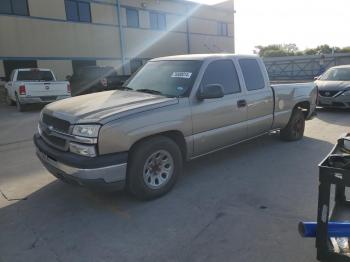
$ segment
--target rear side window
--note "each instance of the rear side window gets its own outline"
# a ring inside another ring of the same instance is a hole
[[[239,93],[241,90],[239,82],[237,73],[234,65],[231,60],[219,60],[210,63],[207,68],[205,72],[203,77],[202,84],[204,86],[212,84],[220,84],[223,86],[225,95],[228,94]]]
[[[52,73],[49,71],[45,71],[33,70],[31,71],[19,71],[17,77],[17,81],[53,81],[54,79]]]
[[[258,63],[255,59],[240,59],[239,62],[243,75],[248,92],[249,91],[257,90],[262,89],[265,87],[265,82],[260,67]]]

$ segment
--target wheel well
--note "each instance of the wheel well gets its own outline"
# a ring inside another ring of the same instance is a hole
[[[135,142],[131,147],[129,151],[132,152],[136,145],[145,140],[151,138],[155,136],[163,136],[167,137],[175,142],[179,147],[183,157],[185,159],[187,155],[187,151],[186,142],[183,134],[179,131],[174,130],[172,131],[168,131],[160,133],[145,137]]]
[[[306,101],[302,101],[304,102],[300,102],[295,105],[294,109],[298,108],[301,109],[304,114],[306,120],[307,116],[308,117],[310,110],[310,102]]]

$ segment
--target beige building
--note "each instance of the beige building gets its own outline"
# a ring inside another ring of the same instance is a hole
[[[191,53],[234,52],[234,15],[233,0],[212,6],[200,5],[183,0],[0,0],[0,76],[8,76],[12,69],[22,67],[35,67],[52,68],[59,79],[63,79],[72,73],[80,67],[91,65],[112,66],[116,68],[119,74],[130,74],[146,61],[151,58],[162,56]]]

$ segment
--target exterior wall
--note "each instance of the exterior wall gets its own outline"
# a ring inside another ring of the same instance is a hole
[[[191,53],[232,53],[234,43],[232,38],[222,37],[213,36],[201,35],[191,35],[190,38],[190,47]]]
[[[29,12],[31,16],[36,17],[40,17],[54,19],[66,19],[66,14],[64,1],[58,0],[28,0]]]
[[[76,57],[104,57],[108,58],[112,56],[120,56],[120,51],[118,47],[119,43],[119,29],[115,27],[100,26],[86,23],[66,23],[55,21],[51,21],[32,19],[24,17],[0,16],[0,35],[6,36],[0,40],[0,57],[4,54],[8,57]]]
[[[3,64],[3,62],[4,61],[0,60],[0,77],[4,77],[5,76],[5,72]],[[1,79],[0,82],[1,84]]]
[[[126,47],[126,57],[131,58],[131,57],[152,58],[159,56],[163,56],[181,54],[187,53],[186,35],[179,33],[168,33],[160,31],[147,31],[140,29],[130,29],[125,30],[125,39],[128,44]],[[138,41],[141,37],[142,41]]]
[[[181,32],[187,32],[186,25],[186,18],[183,16],[175,15],[171,14],[167,14],[169,15],[166,15],[166,22],[169,29],[169,30]]]
[[[102,24],[115,25],[119,24],[117,22],[118,18],[117,17],[116,7],[115,6],[99,4],[97,3],[91,3],[91,10],[92,22]]]
[[[37,60],[39,66],[52,68],[61,80],[67,75],[72,73],[72,60],[94,60],[99,65],[111,65],[117,68],[118,72],[123,73],[120,67],[123,56],[125,61],[137,58],[142,60],[155,57],[188,53],[233,52],[234,47],[233,38],[233,5],[231,10],[229,4],[222,9],[209,6],[202,6],[185,1],[169,0],[119,0],[121,5],[120,14],[122,33],[119,29],[116,0],[98,0],[90,1],[91,15],[91,23],[67,21],[64,0],[28,0],[30,17],[0,14],[0,35],[7,37],[2,37],[0,43],[0,60]],[[167,30],[151,30],[150,25],[150,11],[158,11],[164,14],[166,19]],[[128,28],[126,22],[126,10],[129,6],[138,10],[140,28]],[[224,22],[228,24],[228,36],[218,36],[218,22]],[[123,54],[121,48],[121,33],[123,36],[125,49]],[[125,73],[130,72],[130,66],[128,63],[125,67]],[[1,64],[0,75],[4,71],[2,62]]]
[[[44,68],[51,69],[54,73],[56,77],[56,79],[61,81],[66,80],[66,76],[74,74],[73,73],[72,62],[69,60],[39,60],[38,63],[38,67],[40,68]]]

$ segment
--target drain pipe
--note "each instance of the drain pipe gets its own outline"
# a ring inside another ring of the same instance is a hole
[[[119,31],[120,49],[122,61],[122,71],[123,75],[126,75],[125,64],[126,66],[125,51],[125,43],[124,32],[123,27],[121,21],[121,11],[120,0],[117,0],[117,7],[116,5],[117,11],[117,18],[119,27]]]

